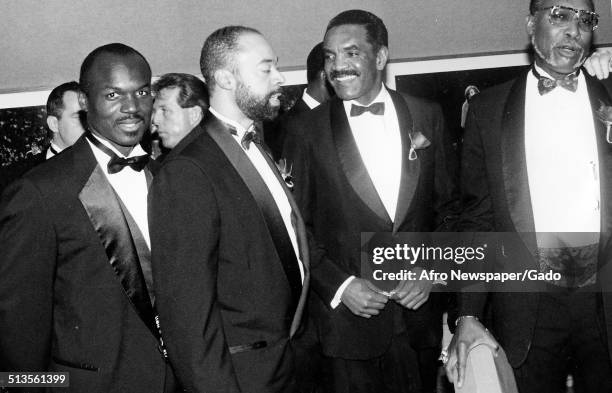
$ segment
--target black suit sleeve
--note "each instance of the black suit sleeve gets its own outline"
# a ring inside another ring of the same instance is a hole
[[[304,220],[307,232],[310,256],[311,281],[313,288],[328,306],[342,283],[353,274],[342,270],[340,266],[327,257],[327,253],[322,243],[317,241],[314,235],[313,217],[316,210],[316,184],[315,177],[317,173],[313,166],[311,157],[312,153],[311,149],[316,148],[304,135],[306,131],[300,127],[301,118],[299,117],[286,122],[284,132],[286,136],[283,151],[283,155],[292,166],[292,174],[295,183],[293,193]]]
[[[233,239],[221,239],[219,225],[220,215],[210,181],[199,167],[187,159],[175,159],[166,163],[155,178],[149,196],[153,275],[157,306],[160,317],[162,335],[167,346],[171,363],[182,386],[189,392],[240,392],[225,336],[222,318],[217,298],[218,244],[222,241],[233,241]]]
[[[494,230],[493,221],[493,208],[487,178],[487,173],[484,148],[481,136],[481,127],[475,114],[477,110],[477,104],[473,102],[470,106],[466,123],[461,164],[461,188],[462,210],[459,222],[459,229],[464,232],[489,232]],[[487,293],[483,283],[463,289],[458,296],[458,315],[473,315],[482,318],[487,297]]]
[[[48,209],[38,189],[29,180],[20,180],[9,187],[3,195],[0,204],[0,242],[2,249],[0,256],[0,371],[46,371],[49,365],[52,330],[53,298],[53,286],[57,249],[54,229],[48,213]]]
[[[448,151],[450,142],[446,128],[443,114],[439,106],[435,105],[432,115],[432,121],[434,132],[435,164],[433,205],[434,217],[434,231],[451,232],[456,230],[460,212],[460,201],[458,185],[458,180],[452,175],[455,171],[451,168],[457,164],[455,157],[451,157]]]

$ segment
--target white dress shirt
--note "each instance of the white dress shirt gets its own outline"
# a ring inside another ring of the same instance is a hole
[[[304,268],[300,256],[298,245],[296,232],[292,224],[291,217],[292,209],[286,194],[282,186],[259,149],[252,144],[249,149],[244,149],[241,144],[241,140],[247,130],[238,123],[222,115],[211,106],[208,110],[220,120],[235,128],[237,132],[237,136],[232,134],[233,138],[240,147],[246,154],[249,159],[254,166],[271,193],[276,204],[280,212],[296,256],[298,262],[302,283],[304,279]]]
[[[398,201],[402,166],[402,143],[397,114],[391,98],[385,86],[383,84],[379,93],[374,100],[365,106],[378,102],[383,102],[385,106],[384,115],[375,115],[370,112],[366,112],[358,116],[351,117],[350,113],[352,105],[364,106],[353,100],[343,102],[347,118],[360,155],[377,192],[390,218],[394,220]],[[343,292],[356,276],[349,276],[338,289],[330,303],[332,308],[336,308],[340,303]]]
[[[594,121],[584,76],[578,75],[578,87],[576,92],[571,92],[561,87],[557,87],[545,95],[540,95],[537,87],[538,79],[530,72],[527,79],[525,107],[525,146],[529,188],[536,232],[560,233],[565,232],[585,232],[596,233],[600,231],[600,196],[599,165]],[[543,76],[550,77],[545,71],[536,66],[537,71]]]
[[[60,152],[63,150],[57,146],[55,143],[51,142],[50,144],[50,148],[47,149],[46,155],[46,159],[50,159],[52,157],[56,155],[57,154],[52,151],[54,150],[59,153]]]
[[[111,158],[88,141],[96,159],[107,179],[125,206],[136,223],[150,250],[150,241],[147,211],[147,203],[148,187],[144,170],[139,172],[127,166],[117,173],[109,174],[107,170],[107,165]],[[120,153],[111,143],[92,134],[96,138],[120,157],[126,158],[143,155],[147,154],[140,145],[136,145],[127,157]]]
[[[308,93],[306,88],[303,93],[302,98],[303,100],[310,109],[313,109],[320,105],[320,103],[310,95]]]

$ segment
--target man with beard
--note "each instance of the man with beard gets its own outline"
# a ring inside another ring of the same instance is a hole
[[[180,152],[166,160],[152,187],[151,213],[153,273],[158,308],[171,363],[183,387],[190,392],[290,392],[294,390],[294,356],[290,341],[299,326],[308,286],[308,249],[303,221],[282,176],[260,142],[257,122],[273,118],[278,113],[280,89],[283,78],[277,68],[277,56],[258,30],[241,26],[228,26],[215,31],[205,41],[201,54],[201,69],[209,90],[210,108],[200,126],[204,131]]]
[[[79,100],[87,115],[87,131],[71,148],[37,167],[7,189],[0,204],[0,241],[2,248],[0,259],[0,371],[68,372],[71,392],[174,392],[173,377],[164,353],[155,320],[154,295],[152,291],[147,210],[147,186],[151,178],[151,163],[139,143],[149,126],[152,100],[150,94],[151,69],[145,58],[131,47],[116,43],[97,48],[87,56],[81,67]]]
[[[434,392],[436,384],[437,359],[442,332],[442,314],[438,300],[430,296],[431,282],[402,281],[393,296],[384,295],[376,290],[372,277],[361,276],[361,232],[430,232],[452,221],[455,206],[452,196],[453,186],[447,175],[442,143],[443,129],[442,115],[439,107],[423,100],[393,91],[383,86],[383,74],[388,58],[387,30],[381,19],[365,10],[348,10],[330,20],[324,37],[325,73],[338,96],[289,121],[284,153],[293,167],[294,191],[306,223],[314,236],[311,252],[313,293],[309,305],[321,342],[324,360],[322,365],[324,392]]]
[[[449,348],[450,358],[446,366],[448,377],[460,385],[464,382],[467,353],[476,345],[484,343],[496,348],[499,343],[508,355],[520,392],[564,392],[567,373],[572,373],[576,392],[612,392],[612,326],[608,320],[612,315],[612,286],[610,228],[612,224],[612,140],[605,125],[612,120],[611,99],[601,84],[579,70],[590,49],[598,19],[592,0],[532,0],[526,26],[535,54],[535,62],[525,74],[514,80],[481,92],[470,104],[465,133],[462,167],[463,211],[459,227],[465,231],[517,232],[517,237],[505,236],[500,256],[494,267],[502,271],[523,271],[527,269],[559,273],[560,279],[548,279],[523,289],[523,293],[509,293],[507,285],[499,283],[489,286],[479,285],[459,295],[459,316],[456,320],[456,332]],[[483,325],[482,315],[488,298],[492,314],[489,334]]]

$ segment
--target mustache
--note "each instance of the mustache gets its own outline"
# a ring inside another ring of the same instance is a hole
[[[330,79],[334,79],[346,76],[360,76],[360,73],[355,70],[339,70],[341,71],[332,70],[329,75]]]
[[[266,99],[268,99],[268,100],[273,96],[277,94],[279,94],[279,100],[285,98],[281,87],[278,87],[278,88],[270,92],[266,95]]]
[[[144,116],[143,116],[139,114],[131,114],[133,115],[129,115],[121,117],[116,120],[116,122],[121,122],[131,120],[137,120],[144,121]]]

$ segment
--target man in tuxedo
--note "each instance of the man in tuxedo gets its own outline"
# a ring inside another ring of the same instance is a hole
[[[301,97],[295,103],[288,112],[282,114],[276,122],[265,123],[265,141],[272,151],[275,159],[280,159],[284,143],[286,126],[287,121],[305,111],[313,109],[330,98],[331,94],[330,92],[331,88],[328,83],[325,75],[324,64],[323,43],[321,42],[314,46],[308,55],[306,67],[307,86],[304,90]]]
[[[0,243],[4,246],[0,261],[0,370],[5,371],[62,371],[70,374],[70,392],[173,392],[174,380],[161,343],[154,310],[154,294],[152,290],[147,212],[147,185],[151,180],[151,164],[139,143],[150,122],[152,99],[150,93],[151,70],[145,58],[131,47],[116,43],[98,47],[86,57],[81,67],[80,82],[83,92],[78,96],[82,106],[87,112],[87,132],[67,151],[37,167],[7,189],[0,204]]]
[[[315,108],[329,99],[331,95],[324,69],[324,63],[323,42],[320,42],[312,48],[307,58],[307,85],[300,99],[294,105],[288,114],[294,116],[298,114]]]
[[[210,107],[202,122],[200,135],[176,154],[166,159],[151,189],[151,213],[153,273],[158,308],[171,363],[182,386],[190,392],[292,392],[295,388],[291,339],[299,326],[309,281],[308,250],[303,221],[283,177],[261,143],[257,128],[260,121],[274,118],[279,110],[282,78],[277,68],[277,56],[258,30],[241,26],[227,26],[212,33],[205,41],[201,54],[201,69],[209,90]]]
[[[372,280],[361,276],[361,232],[434,231],[453,220],[452,184],[446,174],[442,145],[443,122],[440,107],[427,102],[389,89],[383,85],[383,73],[388,57],[387,30],[380,18],[366,11],[351,10],[340,13],[329,22],[324,38],[325,72],[337,96],[322,105],[291,120],[288,125],[284,154],[291,165],[295,185],[294,192],[307,226],[313,235],[311,254],[313,296],[309,305],[321,342],[324,359],[323,366],[325,392],[415,392],[435,390],[436,360],[441,338],[442,313],[437,299],[430,298],[431,282],[403,281],[391,298],[377,291]]]
[[[46,153],[46,159],[53,157],[66,148],[73,145],[84,132],[80,114],[82,110],[78,98],[81,91],[79,84],[75,81],[70,81],[60,85],[53,89],[48,98],[46,106],[47,114],[46,122],[49,129],[52,134],[50,145]]]
[[[166,150],[175,149],[179,150],[191,140],[195,138],[195,133],[191,138],[186,138],[196,127],[201,121],[209,106],[207,88],[205,83],[191,74],[175,73],[170,73],[161,76],[153,85],[154,99],[152,117],[152,132],[156,132],[161,140],[163,146]]]
[[[456,333],[449,348],[450,358],[446,366],[449,378],[463,384],[468,350],[481,342],[494,347],[501,343],[513,368],[520,392],[564,392],[567,374],[572,373],[576,392],[612,392],[611,340],[612,289],[610,229],[612,224],[611,194],[612,190],[612,139],[607,139],[605,122],[609,120],[610,97],[599,82],[579,70],[590,49],[598,18],[591,0],[531,1],[526,27],[535,53],[535,61],[531,68],[517,79],[482,92],[471,102],[467,120],[462,165],[463,210],[459,228],[469,231],[518,233],[504,236],[495,267],[503,271],[534,271],[558,273],[559,277],[529,283],[520,293],[507,292],[509,286],[499,283],[487,287],[479,284],[460,294]],[[489,333],[483,326],[482,319],[487,296],[492,314]]]
[[[71,146],[83,133],[84,131],[80,118],[81,109],[78,100],[78,96],[80,89],[77,82],[73,81],[59,85],[52,90],[48,98],[46,106],[47,114],[46,120],[51,140],[49,148],[44,152],[31,155],[26,159],[8,166],[0,168],[0,192],[7,186],[37,165],[54,156],[67,147]]]

